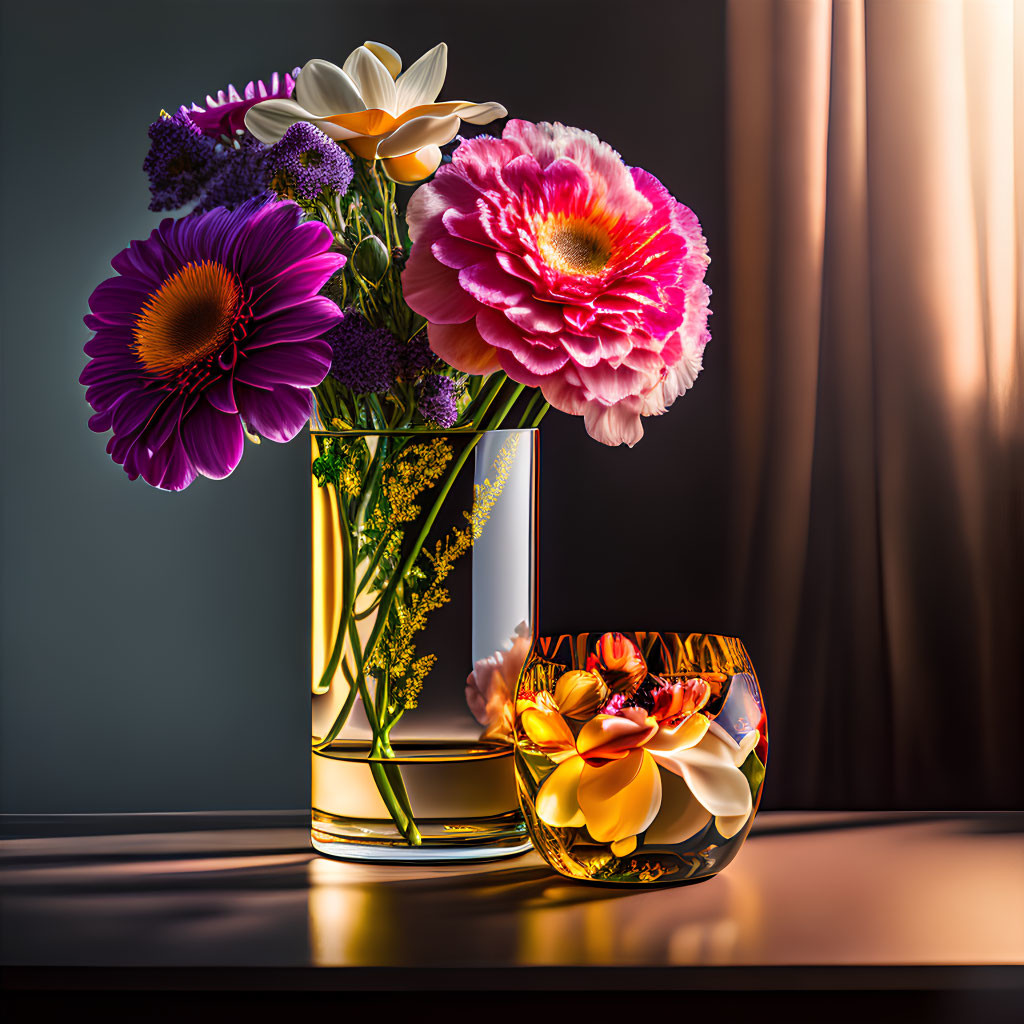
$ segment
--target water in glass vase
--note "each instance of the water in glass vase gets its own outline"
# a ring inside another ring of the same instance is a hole
[[[328,853],[339,853],[337,842],[347,844],[341,855],[372,859],[409,859],[408,843],[388,811],[373,777],[371,768],[399,767],[409,799],[412,817],[430,856],[457,861],[490,850],[495,856],[524,848],[523,822],[516,797],[512,756],[507,743],[393,743],[394,758],[371,760],[369,746],[342,740],[314,753],[312,791],[313,846]],[[343,816],[324,811],[320,807],[344,808],[348,813]]]
[[[532,642],[535,607],[536,430],[425,432],[312,432],[313,561],[312,648],[312,843],[319,852],[351,859],[438,861],[483,859],[520,853],[530,847],[518,806],[512,752],[513,699],[519,671]]]

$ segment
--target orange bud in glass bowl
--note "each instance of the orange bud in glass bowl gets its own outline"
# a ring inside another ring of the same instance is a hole
[[[611,692],[632,694],[647,676],[647,666],[639,650],[631,639],[619,632],[609,632],[602,635],[597,642],[594,655],[588,658],[587,669],[599,668]]]

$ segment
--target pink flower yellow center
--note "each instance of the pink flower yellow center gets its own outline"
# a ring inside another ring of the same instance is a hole
[[[230,337],[243,305],[243,291],[240,283],[232,272],[216,261],[206,260],[199,263],[190,262],[170,276],[147,301],[140,312],[134,328],[134,347],[140,360],[147,370],[157,375],[168,376],[217,353]]]
[[[612,253],[611,239],[607,231],[600,225],[591,221],[562,214],[552,214],[541,223],[537,232],[538,249],[547,264],[560,272],[575,275],[597,274],[604,269]]]

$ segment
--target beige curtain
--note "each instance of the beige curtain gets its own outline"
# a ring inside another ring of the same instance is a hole
[[[1024,4],[999,0],[732,0],[728,5],[729,331],[735,430],[735,586],[769,703],[777,806],[1012,807],[1020,801],[1024,678],[1024,431],[1021,248],[1024,237]]]

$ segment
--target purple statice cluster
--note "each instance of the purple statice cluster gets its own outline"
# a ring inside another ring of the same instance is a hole
[[[351,160],[341,147],[323,132],[308,122],[297,122],[290,127],[278,143],[268,151],[268,162],[276,191],[303,201],[311,202],[326,193],[345,194],[354,176]]]
[[[142,168],[149,178],[151,194],[150,209],[155,211],[177,209],[195,201],[194,211],[202,212],[220,206],[232,209],[251,198],[275,188],[279,194],[310,202],[326,192],[344,194],[353,179],[351,158],[337,144],[313,125],[301,122],[292,126],[278,144],[268,148],[248,133],[236,133],[233,141],[226,136],[216,139],[203,133],[193,119],[194,114],[182,106],[175,115],[163,115],[149,126],[151,146]]]
[[[184,106],[172,115],[164,113],[147,129],[151,144],[142,169],[148,175],[152,197],[148,208],[153,211],[176,209],[198,198],[212,175],[216,161],[214,140],[205,137],[192,120]]]
[[[204,189],[202,198],[194,209],[204,211],[220,206],[233,209],[242,203],[268,190],[270,179],[267,148],[253,136],[239,136],[237,146],[218,145],[213,172]]]
[[[437,371],[442,365],[429,347],[429,342],[423,332],[407,342],[401,342],[385,329],[373,327],[355,308],[345,308],[343,319],[324,336],[332,348],[331,376],[341,384],[357,394],[385,394],[400,382],[412,386],[418,411],[424,420],[443,428],[451,427],[456,421],[458,391],[454,380]]]
[[[163,115],[149,126],[150,149],[142,166],[149,179],[152,198],[149,207],[154,211],[177,209],[198,199],[195,209],[202,212],[221,205],[232,210],[249,199],[268,190],[270,177],[265,146],[250,136],[240,136],[237,145],[229,145],[203,134],[184,106],[173,115]]]
[[[333,353],[330,375],[357,394],[385,393],[393,387],[397,378],[398,342],[390,332],[383,328],[375,328],[353,308],[346,308],[341,321],[324,337],[331,344]]]
[[[425,420],[445,429],[455,424],[458,415],[456,386],[454,380],[441,374],[429,374],[417,382],[415,389],[418,410]]]
[[[436,356],[429,347],[429,342],[425,332],[421,332],[399,347],[397,358],[397,370],[399,378],[408,382],[414,382],[421,378],[427,373],[440,365]]]

